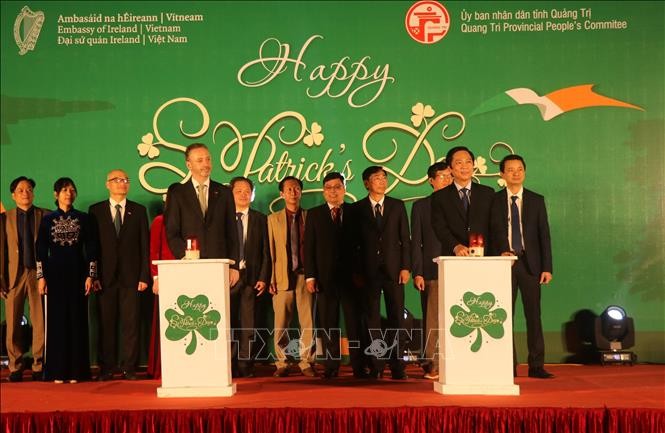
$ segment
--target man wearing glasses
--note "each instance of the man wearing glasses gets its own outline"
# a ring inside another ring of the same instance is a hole
[[[119,366],[122,370],[125,380],[137,380],[136,369],[139,353],[139,295],[148,287],[149,275],[149,231],[146,207],[127,199],[130,181],[124,170],[111,170],[106,177],[106,187],[109,191],[109,199],[92,205],[88,210],[99,237],[100,256],[96,298],[98,308],[100,373],[99,380],[111,380],[115,369]],[[122,356],[118,360],[118,321],[120,321],[120,344]]]
[[[413,204],[411,216],[412,252],[412,267],[414,286],[421,293],[421,306],[423,314],[423,336],[425,361],[422,365],[425,371],[425,379],[438,380],[438,359],[436,346],[438,339],[438,272],[437,265],[431,260],[441,254],[441,245],[434,232],[431,222],[431,195],[417,201]],[[428,181],[434,192],[441,190],[453,182],[451,171],[445,162],[439,161],[430,166],[427,171]]]

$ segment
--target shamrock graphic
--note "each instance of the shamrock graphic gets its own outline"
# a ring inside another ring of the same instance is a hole
[[[140,156],[144,157],[147,155],[149,159],[153,159],[160,155],[160,151],[158,147],[157,148],[158,143],[153,143],[154,137],[152,133],[148,133],[142,136],[142,142],[137,145],[137,149],[139,152]]]
[[[411,117],[411,121],[414,126],[418,129],[424,120],[426,123],[426,119],[434,116],[435,112],[430,105],[425,105],[419,101],[417,104],[412,107],[412,111],[413,115]]]
[[[315,146],[313,145],[319,146],[324,139],[324,135],[323,135],[321,126],[316,122],[312,122],[311,129],[310,134],[303,138],[303,143],[309,147]]]
[[[496,302],[494,295],[488,292],[478,295],[471,292],[466,292],[463,296],[463,302],[469,311],[458,305],[451,306],[450,312],[454,319],[450,331],[453,336],[460,338],[466,337],[475,330],[477,334],[475,340],[471,346],[471,352],[477,352],[480,350],[482,343],[482,328],[490,336],[496,339],[501,339],[504,335],[503,324],[507,318],[507,314],[505,310],[501,308],[497,308],[493,310]]]
[[[169,309],[164,313],[169,325],[165,333],[166,338],[171,341],[177,341],[182,339],[191,333],[191,340],[185,351],[189,356],[195,352],[197,344],[197,332],[205,339],[210,341],[218,339],[219,332],[217,326],[221,318],[220,312],[214,310],[206,311],[210,303],[208,298],[204,295],[199,295],[193,298],[182,295],[177,298],[178,307],[183,311],[182,315],[174,309]]]

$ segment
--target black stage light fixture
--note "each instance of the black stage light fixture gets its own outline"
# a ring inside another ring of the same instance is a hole
[[[636,360],[636,356],[633,352],[626,350],[634,346],[635,339],[634,322],[632,318],[628,317],[623,307],[612,305],[606,308],[600,316],[595,319],[595,337],[596,347],[600,350],[601,364],[627,364],[632,365]]]

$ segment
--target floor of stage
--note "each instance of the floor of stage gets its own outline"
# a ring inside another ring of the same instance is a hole
[[[548,380],[527,378],[525,365],[520,365],[515,383],[520,386],[520,396],[453,396],[434,393],[432,381],[421,379],[422,371],[415,365],[406,369],[410,377],[407,381],[395,381],[388,378],[373,381],[353,379],[350,370],[344,369],[340,377],[333,380],[303,377],[299,373],[287,378],[272,378],[273,366],[257,366],[257,378],[237,379],[237,394],[228,398],[158,398],[155,392],[161,381],[147,379],[135,381],[86,382],[75,384],[59,384],[31,381],[28,371],[23,382],[11,383],[6,381],[7,371],[3,371],[1,388],[1,413],[20,412],[84,411],[169,409],[254,408],[296,407],[326,408],[430,406],[511,407],[644,408],[665,409],[665,365],[611,366],[590,366],[554,364],[545,367],[557,377]]]

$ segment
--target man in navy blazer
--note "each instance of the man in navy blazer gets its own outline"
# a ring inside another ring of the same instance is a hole
[[[338,376],[341,358],[339,316],[341,304],[344,313],[346,333],[349,341],[350,360],[355,378],[366,378],[367,374],[364,368],[364,357],[358,343],[361,339],[361,317],[360,298],[354,290],[351,281],[351,261],[349,231],[352,220],[345,214],[349,206],[344,201],[346,191],[345,186],[345,179],[340,172],[330,172],[323,178],[323,196],[326,203],[309,210],[305,230],[305,267],[306,287],[309,292],[318,294],[316,305],[318,316],[317,335],[322,343],[324,371],[322,378],[331,379]]]
[[[110,198],[89,207],[89,214],[98,235],[100,254],[96,299],[98,306],[99,332],[100,380],[110,380],[118,363],[117,343],[119,337],[122,349],[120,363],[126,379],[135,380],[139,354],[139,319],[140,301],[139,294],[147,288],[150,276],[149,271],[149,231],[146,207],[127,199],[129,188],[129,178],[123,170],[111,170],[107,175],[106,184]],[[120,332],[118,336],[118,322],[120,322]]]
[[[540,303],[541,295],[541,284],[548,284],[552,278],[552,257],[550,232],[545,202],[543,196],[524,188],[523,184],[526,172],[526,164],[521,156],[512,154],[504,157],[500,164],[501,177],[506,181],[506,188],[496,193],[493,201],[491,223],[495,253],[503,255],[515,255],[519,258],[512,268],[513,313],[518,290],[521,294],[526,320],[527,334],[529,377],[550,379],[554,376],[544,369],[544,341],[542,328]],[[516,354],[513,361],[516,363]]]
[[[437,380],[439,368],[437,346],[438,338],[438,265],[431,260],[441,254],[441,244],[434,233],[431,222],[431,195],[414,202],[412,207],[411,220],[412,271],[415,288],[420,291],[423,316],[423,325],[424,359],[423,366],[426,379]],[[428,168],[428,182],[435,192],[439,191],[452,183],[452,177],[450,169],[445,162],[440,161],[435,163]]]
[[[212,166],[210,152],[205,144],[195,143],[188,146],[185,153],[186,164],[191,174],[191,179],[184,183],[176,183],[170,186],[167,195],[168,206],[165,207],[164,218],[168,244],[174,256],[179,259],[185,256],[187,239],[196,237],[200,252],[200,258],[220,258],[231,259],[236,262],[229,271],[230,288],[239,280],[237,257],[238,251],[235,210],[232,193],[228,187],[214,181],[210,177]]]
[[[366,317],[370,336],[370,346],[365,349],[365,354],[369,355],[372,365],[370,375],[379,379],[385,365],[385,360],[389,360],[393,379],[403,380],[407,378],[400,352],[405,349],[406,339],[404,320],[404,285],[410,277],[411,259],[409,227],[406,210],[403,202],[385,195],[387,187],[387,173],[381,166],[370,166],[363,171],[362,178],[369,195],[353,205],[353,223],[355,235],[351,237],[355,240],[358,258],[355,262],[357,267],[356,271],[364,281]],[[383,291],[387,313],[387,327],[389,332],[383,333],[381,329],[380,300]]]
[[[234,373],[241,377],[254,377],[251,352],[251,344],[255,339],[255,306],[258,296],[264,295],[271,276],[271,262],[268,238],[267,217],[262,213],[250,208],[254,190],[254,183],[246,177],[235,177],[230,182],[230,187],[234,198],[236,214],[236,227],[238,234],[239,281],[230,289],[231,305],[231,325],[234,331],[233,352]]]
[[[474,167],[474,155],[468,148],[459,146],[451,148],[446,155],[446,161],[451,169],[454,180],[453,184],[432,194],[432,224],[437,237],[442,245],[441,255],[448,256],[469,256],[469,233],[482,234],[487,252],[491,243],[490,232],[490,209],[494,193],[492,188],[472,182]]]

